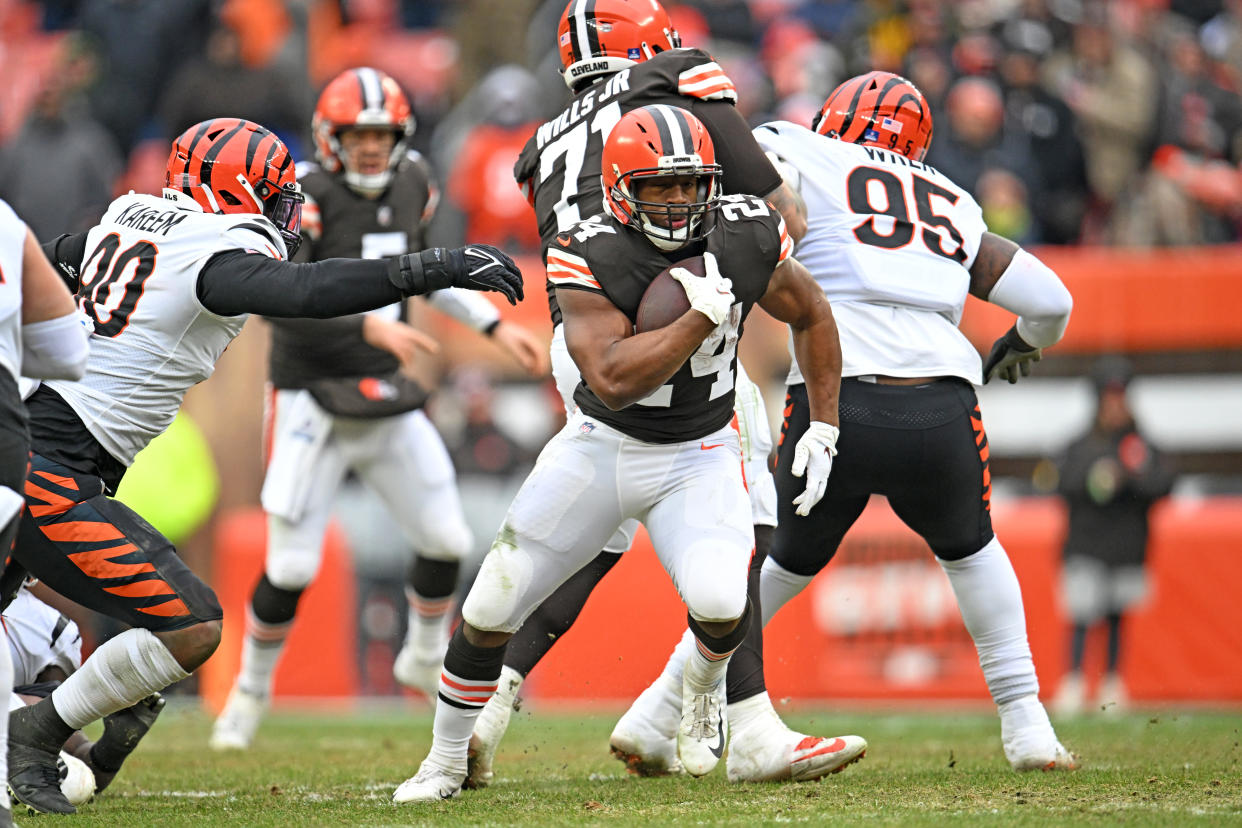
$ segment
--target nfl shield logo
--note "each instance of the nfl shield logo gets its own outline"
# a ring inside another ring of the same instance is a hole
[[[864,133],[863,138],[867,141],[879,141],[879,132],[872,128],[868,128]]]
[[[627,51],[627,58],[634,60],[641,60],[641,53],[639,48],[635,47],[630,47]]]
[[[584,434],[588,434],[592,432],[596,427],[594,423],[588,421],[584,421],[579,427],[580,432]]]

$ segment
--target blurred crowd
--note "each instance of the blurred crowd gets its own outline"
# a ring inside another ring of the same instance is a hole
[[[844,77],[872,68],[904,73],[932,102],[937,130],[928,162],[974,192],[992,229],[1023,244],[1186,245],[1237,241],[1242,225],[1242,0],[687,0],[667,4],[685,43],[710,50],[738,85],[742,112],[755,124],[775,117],[806,123],[828,92]],[[0,192],[43,238],[90,226],[118,190],[158,190],[169,139],[199,119],[225,114],[253,119],[280,133],[298,158],[309,157],[308,125],[316,94],[325,82],[347,66],[372,64],[399,78],[413,100],[419,127],[414,145],[430,159],[447,196],[431,232],[433,242],[490,241],[522,252],[535,250],[538,238],[510,173],[513,158],[538,121],[558,110],[568,94],[556,71],[555,28],[564,0],[0,0],[0,56],[9,88],[0,93]]]

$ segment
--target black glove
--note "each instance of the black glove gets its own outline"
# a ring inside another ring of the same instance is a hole
[[[1019,374],[1024,377],[1030,375],[1032,363],[1039,361],[1042,357],[1042,350],[1031,346],[1024,342],[1019,335],[1015,324],[1001,337],[995,342],[988,357],[983,366],[984,384],[988,383],[993,376],[1003,377],[1011,384],[1017,383]]]
[[[510,303],[514,305],[523,298],[522,274],[512,259],[496,247],[484,244],[471,244],[458,249],[432,248],[417,253],[406,254],[389,260],[388,273],[390,281],[406,295],[424,295],[433,291],[451,287],[460,287],[473,290],[491,290],[503,293]]]

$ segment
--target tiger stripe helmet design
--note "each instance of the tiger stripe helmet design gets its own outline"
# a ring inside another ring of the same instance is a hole
[[[586,79],[613,73],[653,57],[659,52],[680,47],[680,37],[673,28],[667,12],[657,0],[570,0],[562,14],[558,28],[558,45],[564,80],[572,90]]]
[[[367,66],[344,71],[327,84],[319,97],[312,120],[312,129],[316,159],[325,172],[335,173],[343,169],[346,182],[352,188],[366,194],[376,194],[386,189],[400,161],[406,154],[415,131],[415,121],[408,98],[395,79],[382,71]],[[388,128],[396,135],[386,170],[380,173],[366,175],[350,169],[339,142],[340,133],[351,128]]]
[[[915,161],[922,161],[928,152],[933,134],[932,112],[922,93],[908,80],[890,72],[874,71],[844,81],[832,92],[812,122],[812,129],[820,134],[852,143],[879,147],[897,152]]]
[[[714,228],[714,214],[719,206],[721,167],[717,164],[710,135],[700,120],[685,109],[663,104],[636,108],[622,117],[607,138],[602,153],[602,180],[606,205],[617,220],[640,231],[660,250],[671,251],[703,238]],[[693,175],[697,178],[696,201],[668,203],[638,200],[635,183],[643,178]],[[653,221],[658,216],[664,223]]]
[[[191,126],[174,141],[166,166],[164,187],[191,197],[206,211],[218,214],[262,214],[276,226],[291,258],[300,243],[301,210],[304,198],[296,181],[294,162],[283,142],[271,131],[254,122],[235,118],[216,118]]]

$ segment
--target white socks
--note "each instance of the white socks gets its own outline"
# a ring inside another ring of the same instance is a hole
[[[760,580],[760,598],[763,614],[762,623],[766,626],[775,613],[805,588],[812,580],[814,575],[804,576],[793,573],[783,568],[769,555],[762,564]]]
[[[150,695],[189,675],[153,633],[143,628],[134,628],[119,634],[106,642],[54,691],[51,698],[57,712],[65,723],[76,730],[109,714],[133,705]]]
[[[950,580],[965,625],[975,644],[986,683],[995,703],[999,705],[1027,696],[1038,694],[1038,683],[1027,637],[1021,591],[1011,563],[999,541],[995,537],[977,553],[957,561],[938,560]]]
[[[10,698],[10,709],[14,709],[11,702],[16,699],[20,706],[20,701],[12,692],[14,673],[8,641],[3,625],[0,625],[0,687],[7,691]],[[7,780],[8,715],[5,713],[0,715],[3,720],[0,724],[0,747],[4,748],[0,757],[0,779]],[[7,784],[0,786],[0,808],[10,808],[10,801]]]
[[[408,620],[408,629],[404,646],[413,648],[414,653],[443,656],[450,636],[450,611],[454,598],[452,594],[440,598],[428,599],[420,596],[407,586],[405,591],[409,607]]]
[[[255,616],[252,607],[248,604],[246,608],[245,634],[243,640],[240,668],[236,684],[241,690],[254,697],[265,699],[270,695],[276,669],[294,620],[279,624],[270,624],[262,621]]]

